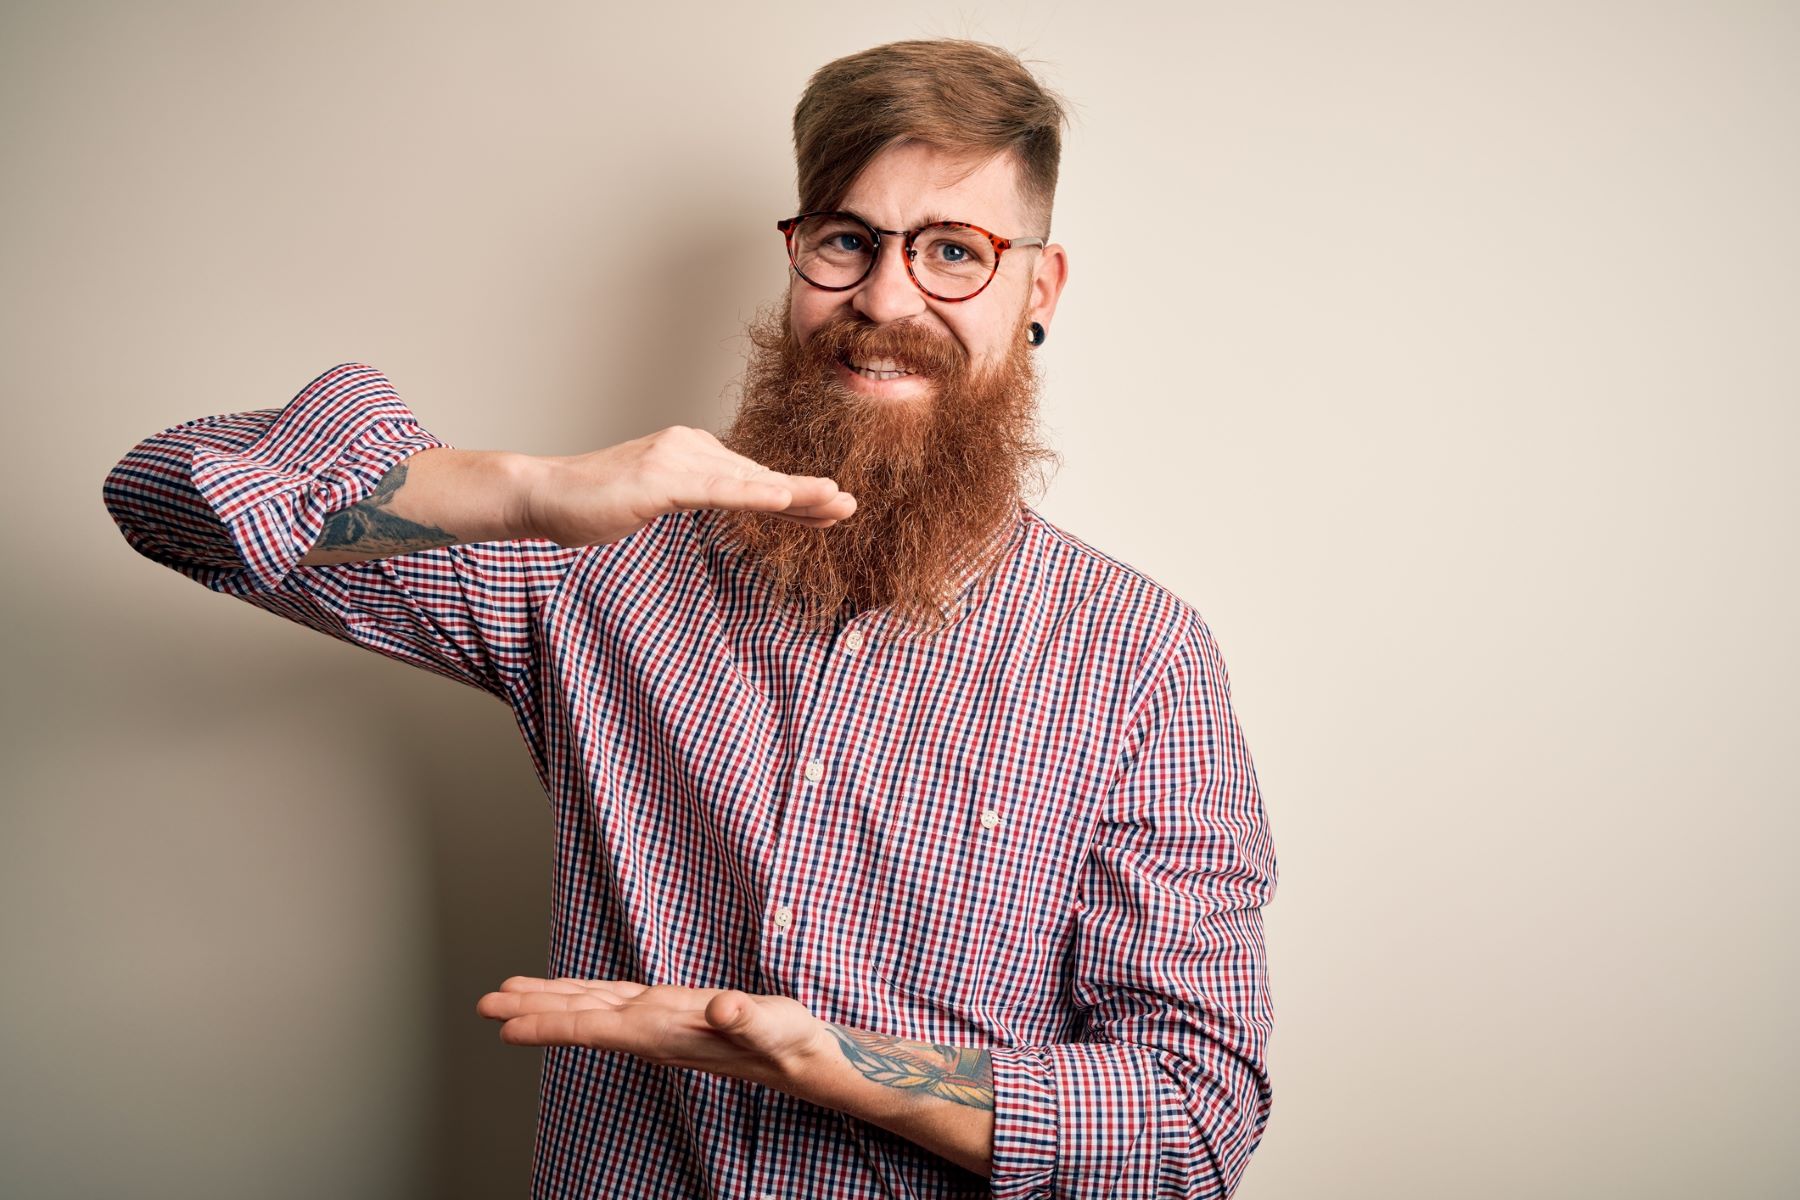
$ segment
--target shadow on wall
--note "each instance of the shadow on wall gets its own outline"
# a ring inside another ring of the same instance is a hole
[[[595,256],[589,290],[597,333],[585,357],[570,351],[579,366],[575,373],[595,399],[577,426],[591,450],[678,423],[720,432],[736,408],[743,359],[750,347],[743,326],[755,310],[786,299],[789,271],[784,244],[774,225],[793,201],[778,196],[777,211],[750,213],[747,206],[719,198],[719,175],[711,175],[654,179],[640,193],[651,199],[627,220],[624,238],[614,226],[594,230],[594,245],[605,248]]]
[[[436,1017],[429,1041],[429,1113],[417,1175],[423,1196],[462,1200],[522,1194],[529,1189],[542,1049],[503,1045],[496,1024],[474,1014],[476,1000],[511,974],[543,974],[548,947],[553,843],[550,810],[522,739],[504,704],[450,681],[427,678],[431,693],[389,707],[383,723],[393,733],[393,790],[410,815],[423,852],[432,936],[433,995],[415,1008]]]

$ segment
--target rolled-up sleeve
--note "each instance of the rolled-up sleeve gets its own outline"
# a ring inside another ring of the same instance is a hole
[[[368,561],[320,566],[300,565],[331,514],[367,498],[392,466],[426,449],[450,446],[422,426],[382,372],[364,363],[343,363],[316,377],[283,407],[205,417],[173,427],[140,442],[107,474],[103,502],[127,541],[139,553],[208,587],[322,632],[505,697],[529,661],[532,616],[579,551],[534,539],[448,546]]]
[[[1272,1097],[1265,1056],[1273,1021],[1261,911],[1276,889],[1276,861],[1254,768],[1232,708],[1224,663],[1204,621],[1188,609],[1183,632],[1128,727],[1123,765],[1104,799],[1093,844],[1084,865],[1072,956],[1072,997],[1081,1014],[1079,1041],[1049,1045],[997,1047],[992,1051],[995,1098],[992,1192],[998,1198],[1225,1197],[1234,1191],[1267,1125]]]

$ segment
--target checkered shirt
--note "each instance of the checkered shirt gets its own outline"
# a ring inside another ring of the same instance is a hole
[[[443,442],[423,428],[380,370],[348,362],[322,373],[282,407],[200,418],[143,440],[107,475],[103,499],[132,548],[217,592],[495,695],[512,710],[553,811],[556,849],[548,976],[618,979],[789,995],[826,1020],[929,1042],[990,1047],[994,1080],[993,1177],[984,1179],[878,1127],[758,1085],[579,1047],[546,1051],[533,1174],[533,1197],[1223,1197],[1235,1190],[1271,1113],[1266,1054],[1272,1021],[1261,914],[1277,883],[1268,823],[1218,647],[1197,611],[1158,584],[1021,506],[996,568],[945,596],[950,625],[933,640],[903,639],[883,608],[848,615],[831,634],[805,630],[721,536],[716,511],[676,511],[613,544],[579,549],[531,539],[456,545],[347,565],[299,566],[329,515],[368,496],[391,465]]]

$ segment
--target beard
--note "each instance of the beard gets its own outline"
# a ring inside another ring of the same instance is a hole
[[[746,328],[751,345],[740,408],[721,440],[729,449],[777,472],[831,478],[858,503],[853,515],[827,527],[807,526],[764,511],[733,510],[723,513],[722,530],[765,579],[777,604],[791,605],[807,626],[829,632],[845,608],[889,607],[904,627],[927,635],[948,623],[939,603],[954,599],[958,582],[983,579],[997,565],[1033,478],[1043,487],[1043,469],[1060,460],[1036,435],[1036,410],[1041,381],[1025,335],[1028,314],[1022,311],[1004,356],[978,375],[958,342],[908,322],[879,326],[851,316],[820,327],[803,346],[796,341],[785,300],[758,312]],[[837,376],[836,361],[889,359],[905,365],[932,385],[923,395],[894,399],[857,394]]]

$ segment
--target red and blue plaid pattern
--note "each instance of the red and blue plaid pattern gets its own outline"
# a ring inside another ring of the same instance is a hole
[[[104,501],[135,550],[208,586],[307,626],[493,693],[513,710],[554,811],[556,855],[549,974],[791,995],[824,1019],[915,1039],[991,1047],[995,1086],[993,1178],[984,1180],[889,1132],[758,1085],[573,1047],[546,1051],[532,1194],[537,1197],[1213,1197],[1232,1193],[1263,1134],[1272,1102],[1265,1057],[1272,1020],[1260,911],[1275,891],[1276,863],[1251,758],[1233,713],[1225,664],[1199,613],[1164,588],[1022,507],[998,570],[963,585],[949,630],[931,641],[897,639],[882,609],[855,614],[830,635],[809,632],[769,602],[757,576],[718,535],[718,513],[678,511],[611,545],[576,549],[532,539],[452,546],[351,565],[297,566],[330,514],[367,496],[392,464],[442,442],[422,428],[381,371],[350,362],[321,374],[284,407],[198,419],[146,439],[107,476]]]

